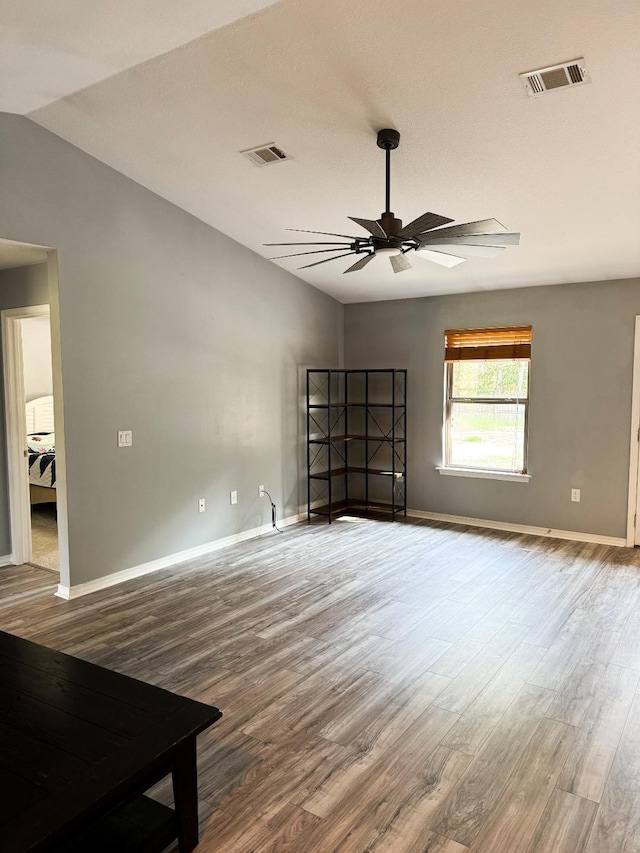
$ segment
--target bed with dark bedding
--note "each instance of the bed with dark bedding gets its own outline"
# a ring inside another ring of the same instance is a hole
[[[28,459],[30,499],[31,504],[48,503],[56,503],[55,435],[53,417],[53,398],[49,396],[36,399],[26,404],[27,444],[26,455]]]

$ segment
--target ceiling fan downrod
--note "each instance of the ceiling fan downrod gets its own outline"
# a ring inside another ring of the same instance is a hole
[[[382,228],[389,237],[393,236],[398,233],[402,226],[402,222],[396,219],[390,208],[390,179],[391,151],[398,148],[400,140],[400,134],[396,129],[386,128],[378,131],[377,136],[377,146],[385,151],[386,167],[385,192],[385,209],[380,221]]]

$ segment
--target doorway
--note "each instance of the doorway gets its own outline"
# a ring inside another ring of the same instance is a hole
[[[51,348],[50,312],[48,304],[6,310],[2,311],[3,339],[5,354],[5,388],[7,399],[7,442],[10,479],[10,495],[13,504],[21,504],[22,511],[14,521],[12,512],[12,549],[15,562],[28,562],[38,567],[59,573],[59,557],[57,519],[57,486],[55,424]],[[9,442],[10,432],[15,440]]]
[[[6,440],[6,492],[0,495],[0,548],[0,565],[31,563],[52,572],[52,580],[58,580],[56,595],[70,587],[66,497],[65,456],[59,309],[58,262],[55,250],[0,239],[0,308],[5,407],[4,428]],[[38,356],[38,350],[47,356],[45,364]]]
[[[27,460],[29,483],[30,514],[31,564],[59,573],[59,552],[58,545],[54,404],[52,371],[50,315],[48,311],[19,319],[22,343],[23,381],[26,427]]]

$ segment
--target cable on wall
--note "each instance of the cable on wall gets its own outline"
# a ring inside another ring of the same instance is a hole
[[[272,499],[270,493],[265,489],[263,489],[263,495],[269,499],[271,505],[272,527],[280,533],[284,533],[284,531],[277,526],[277,516],[276,505]]]

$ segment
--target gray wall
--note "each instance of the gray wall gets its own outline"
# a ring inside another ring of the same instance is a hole
[[[301,373],[306,366],[341,366],[344,310],[340,304],[26,119],[0,114],[0,237],[58,249],[59,309],[68,499],[69,551],[72,585],[84,582],[269,522],[269,502],[257,498],[257,486],[263,483],[273,496],[283,517],[296,513],[302,495],[304,424],[301,414]],[[116,449],[116,430],[133,429],[133,448]],[[197,514],[197,498],[206,497],[207,512]],[[238,490],[238,506],[229,505],[229,490]],[[56,347],[56,312],[52,311],[52,336]]]
[[[351,305],[345,307],[345,363],[347,367],[408,367],[408,504],[413,509],[619,537],[626,536],[626,522],[635,315],[640,314],[640,279],[552,286]],[[444,330],[448,329],[513,325],[533,325],[529,439],[529,473],[533,476],[528,485],[494,480],[440,476],[434,467],[442,463],[443,383]],[[582,489],[581,503],[570,502],[571,487]]]
[[[47,267],[46,263],[13,269],[0,270],[0,310],[35,305],[49,304]],[[2,350],[0,345],[0,446],[2,450],[0,457],[0,555],[5,556],[11,554],[11,543],[8,502],[6,444],[3,370],[2,365]]]

